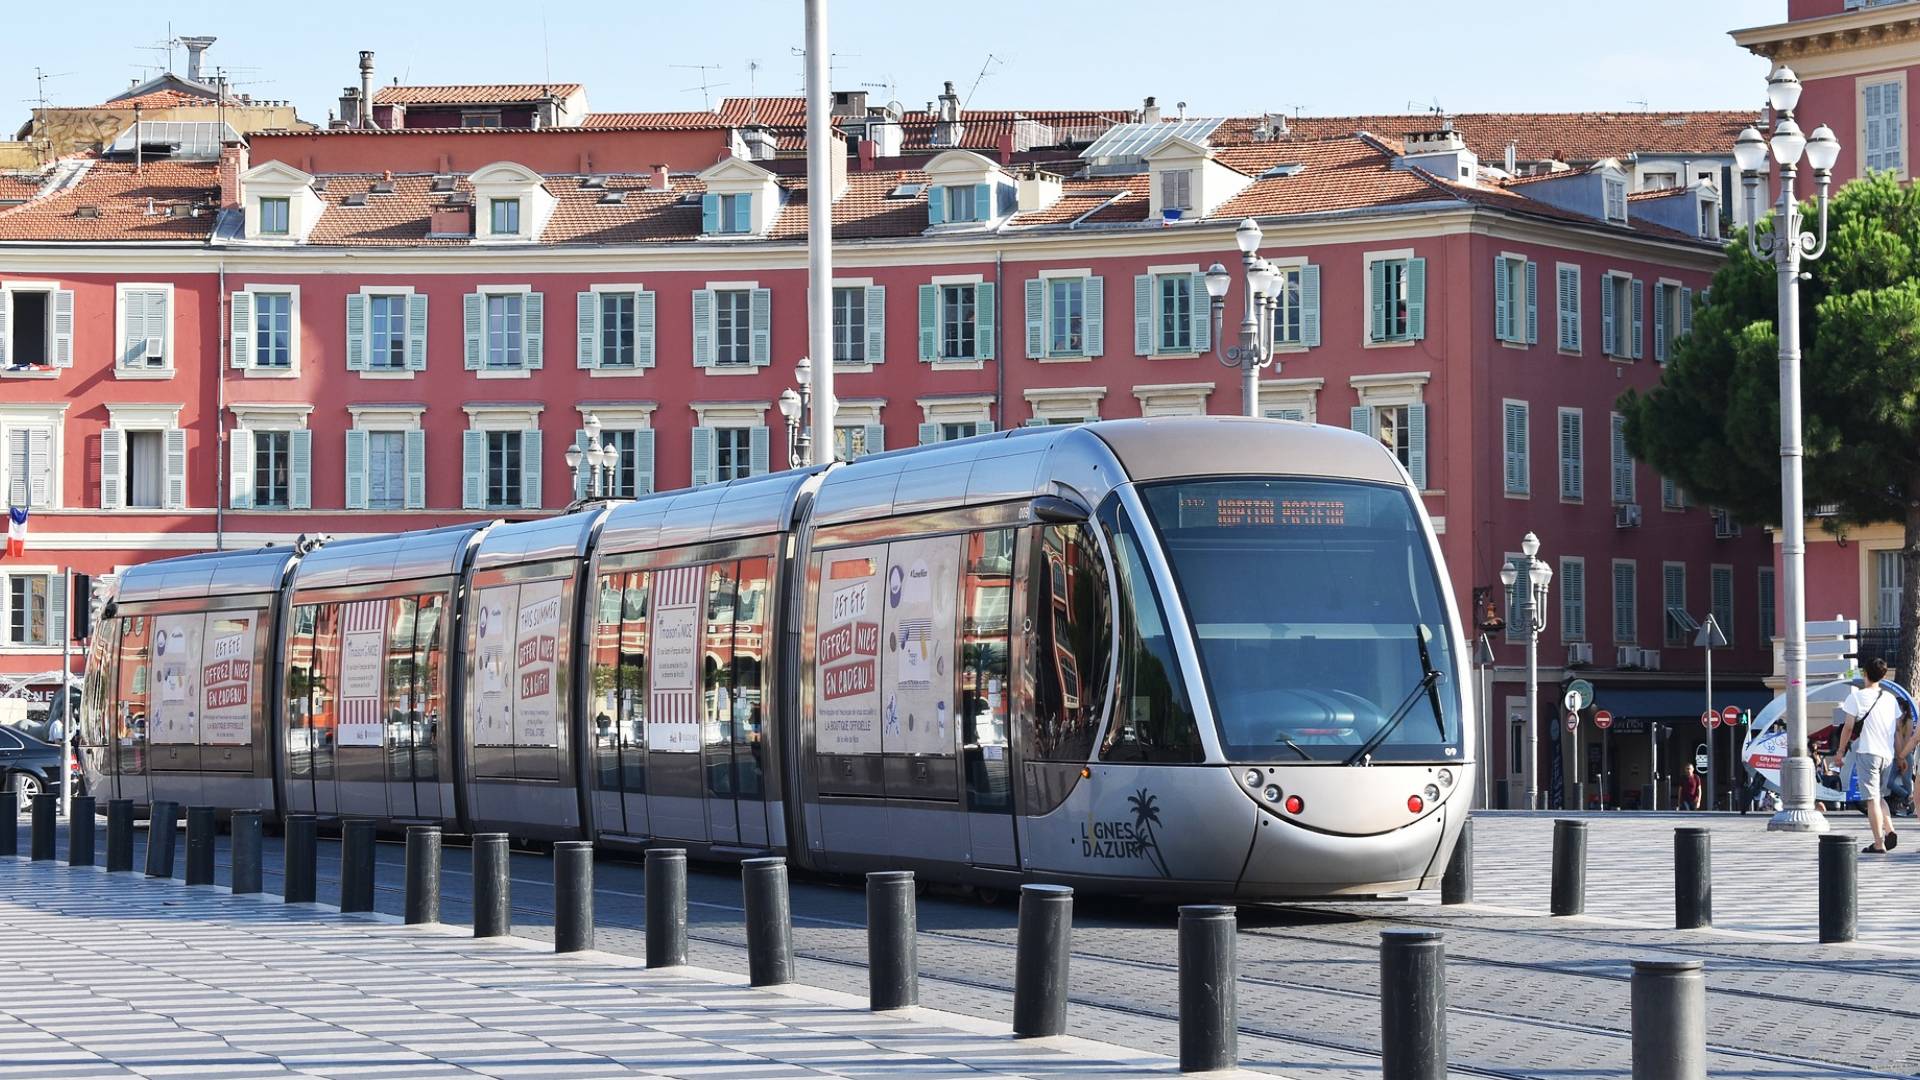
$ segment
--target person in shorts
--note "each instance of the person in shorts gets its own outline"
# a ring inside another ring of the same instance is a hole
[[[1897,847],[1898,837],[1893,830],[1884,797],[1889,784],[1901,711],[1896,697],[1878,684],[1887,675],[1887,664],[1878,657],[1866,659],[1862,667],[1865,685],[1852,691],[1840,709],[1845,716],[1838,742],[1836,760],[1852,763],[1859,780],[1860,792],[1875,841],[1862,852],[1882,854]]]

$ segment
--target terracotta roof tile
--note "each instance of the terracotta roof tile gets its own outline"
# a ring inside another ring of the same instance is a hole
[[[161,88],[141,95],[112,99],[95,108],[124,109],[138,107],[143,109],[154,108],[164,109],[169,108],[207,105],[215,99],[205,95],[195,94],[172,88]]]
[[[117,241],[161,242],[203,240],[211,234],[217,220],[218,186],[217,162],[162,161],[150,163],[137,170],[131,162],[95,161],[75,185],[41,200],[0,211],[0,241],[88,242]],[[199,215],[169,213],[176,208],[186,210],[199,206]]]
[[[537,84],[476,84],[403,86],[391,85],[376,89],[374,100],[375,105],[416,105],[489,104],[535,102],[542,101],[549,93],[558,99],[581,93],[582,85],[574,83],[541,83]]]
[[[1251,184],[1216,212],[1216,217],[1263,216],[1327,212],[1434,200],[1435,191],[1414,171],[1394,168],[1392,155],[1376,141],[1349,136],[1318,141],[1226,147],[1218,151],[1215,159],[1254,178]],[[1282,164],[1301,165],[1298,171],[1286,176],[1262,177],[1269,169]]]
[[[806,102],[804,97],[795,96],[789,97],[778,96],[774,97],[756,97],[724,98],[716,112],[725,126],[736,127],[754,123],[775,127],[804,127],[806,122]]]
[[[1050,206],[1034,211],[1023,212],[1014,216],[1012,223],[1017,226],[1069,225],[1134,193],[1127,184],[1114,182],[1125,178],[1099,178],[1095,180],[1070,180],[1065,183],[1060,197]]]
[[[721,128],[726,126],[718,113],[702,111],[661,111],[646,112],[591,113],[584,117],[580,127],[596,129],[682,130],[695,130]]]
[[[1517,156],[1523,160],[1556,160],[1582,162],[1639,153],[1730,153],[1734,136],[1755,119],[1751,110],[1626,113],[1466,113],[1450,116],[1451,124],[1485,162],[1501,161],[1509,141],[1517,143]],[[1289,139],[1317,139],[1365,130],[1388,138],[1439,127],[1443,120],[1427,113],[1288,118]],[[1253,129],[1264,121],[1259,116],[1227,119],[1212,135],[1213,145],[1253,142]]]

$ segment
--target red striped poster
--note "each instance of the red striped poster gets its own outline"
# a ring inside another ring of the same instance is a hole
[[[382,746],[386,728],[381,715],[382,684],[387,610],[387,600],[348,602],[342,614],[342,644],[340,656],[340,716],[336,744],[343,746]]]
[[[706,567],[682,567],[653,573],[653,607],[651,615],[650,687],[647,739],[649,751],[696,752],[700,747],[700,648]]]

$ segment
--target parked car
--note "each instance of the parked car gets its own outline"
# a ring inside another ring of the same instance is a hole
[[[21,812],[25,812],[33,796],[43,792],[59,794],[61,779],[60,757],[62,747],[30,733],[36,728],[45,733],[46,724],[28,722],[16,725],[0,725],[0,780],[4,780],[4,789],[16,792],[19,797]],[[74,772],[70,761],[69,771]]]

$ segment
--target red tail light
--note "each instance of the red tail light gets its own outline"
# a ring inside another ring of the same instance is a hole
[[[1290,814],[1299,815],[1304,809],[1304,802],[1300,796],[1296,795],[1291,795],[1286,798],[1284,805],[1286,810]]]
[[[1407,805],[1409,812],[1417,814],[1421,812],[1424,808],[1424,802],[1420,795],[1410,795],[1407,801]]]

